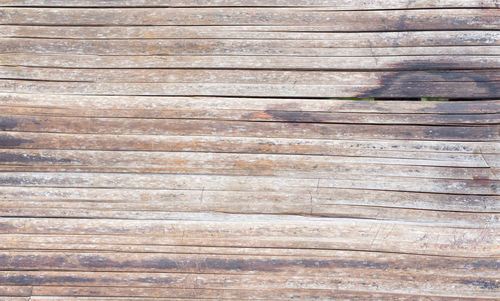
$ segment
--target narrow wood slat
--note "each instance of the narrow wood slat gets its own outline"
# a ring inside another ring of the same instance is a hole
[[[378,116],[382,120],[384,116],[391,114],[404,116],[418,114],[425,119],[426,114],[435,115],[446,115],[442,118],[453,118],[453,115],[468,115],[471,119],[476,114],[495,114],[500,113],[500,100],[482,101],[478,100],[472,101],[408,101],[398,100],[397,103],[384,101],[357,101],[337,99],[286,99],[264,98],[248,98],[240,97],[236,98],[212,97],[163,97],[115,96],[63,95],[0,93],[1,106],[5,109],[17,109],[20,114],[22,109],[27,115],[31,109],[47,110],[47,115],[102,117],[168,118],[172,117],[170,112],[196,112],[192,117],[198,116],[205,119],[210,113],[215,114],[229,109],[234,115],[239,111],[252,111],[265,112],[266,110],[317,113],[358,113],[360,119],[365,115]],[[433,122],[440,122],[437,118]],[[462,123],[468,122],[464,119]]]
[[[376,11],[331,11],[327,9],[315,8],[177,8],[156,8],[153,12],[147,8],[135,8],[121,9],[117,8],[101,9],[45,8],[28,9],[22,8],[0,8],[0,13],[3,17],[0,25],[19,25],[25,23],[32,25],[131,25],[135,24],[148,25],[233,25],[309,26],[328,26],[331,31],[374,31],[445,30],[484,29],[494,29],[498,28],[500,20],[497,9],[480,9],[398,10]],[[363,23],[358,20],[368,20]]]
[[[306,193],[324,188],[367,189],[418,192],[495,195],[498,193],[498,179],[484,179],[480,177],[471,180],[433,179],[430,184],[428,179],[413,177],[402,178],[396,177],[376,177],[355,175],[347,176],[343,175],[339,178],[319,178],[309,177],[303,178],[260,176],[201,175],[153,174],[110,174],[104,173],[96,174],[86,173],[32,172],[34,173],[12,172],[0,175],[0,185],[17,186],[76,187],[115,188],[176,189],[193,189],[251,191],[277,191],[281,188]]]
[[[489,167],[484,157],[500,153],[498,143],[476,142],[461,143],[453,142],[409,141],[363,141],[323,140],[305,139],[298,141],[293,139],[237,137],[198,137],[142,135],[83,134],[28,133],[24,132],[10,132],[0,135],[0,147],[8,149],[16,148],[31,149],[92,150],[123,151],[156,151],[179,152],[198,152],[264,154],[326,155],[356,157],[371,157],[405,159],[428,160],[430,165],[435,161],[445,162],[449,166],[478,167]]]
[[[356,250],[343,250],[308,248],[303,248],[241,247],[203,246],[175,245],[163,244],[149,241],[143,244],[130,243],[131,236],[125,235],[121,236],[111,235],[56,235],[46,234],[42,235],[30,234],[2,234],[2,238],[6,238],[9,243],[7,246],[11,247],[11,251],[5,248],[6,251],[33,252],[70,252],[97,253],[104,254],[110,251],[120,254],[125,253],[145,253],[165,255],[166,254],[177,254],[184,255],[188,254],[211,255],[221,255],[256,256],[295,257],[303,256],[307,257],[330,258],[335,255],[354,253],[375,257],[379,254],[378,258],[383,259],[385,254],[393,258],[399,256],[419,256],[416,258],[423,258],[427,255],[417,254],[409,254],[393,252],[376,252]],[[487,258],[477,257],[458,256],[457,254],[448,256],[434,256],[434,258],[446,257],[450,259],[459,259],[461,258],[477,260],[484,260],[488,263]],[[138,241],[147,241],[143,238],[137,237]],[[479,267],[479,272],[486,269]],[[492,260],[499,259],[493,255]],[[490,269],[494,270],[495,264]]]
[[[261,84],[278,84],[285,85],[291,83],[295,85],[362,85],[375,85],[386,79],[391,79],[393,85],[430,83],[438,81],[449,83],[455,82],[474,83],[483,88],[490,86],[495,87],[500,81],[500,73],[496,71],[422,71],[400,72],[367,72],[303,71],[247,70],[198,70],[170,69],[166,70],[132,69],[105,70],[91,69],[59,69],[15,67],[0,67],[0,78],[34,80],[115,83],[194,83]]]
[[[129,220],[81,219],[2,218],[0,224],[1,234],[14,234],[53,235],[62,239],[66,235],[90,236],[95,238],[108,235],[119,241],[137,244],[164,244],[171,245],[253,247],[284,248],[341,249],[392,252],[397,246],[398,252],[435,255],[475,257],[499,257],[497,224],[472,228],[435,223],[431,224],[403,223],[357,219],[345,219],[273,217],[262,216],[258,217],[237,215],[205,216],[197,220],[192,217],[187,220],[153,220],[147,221]],[[15,245],[15,240],[6,240],[8,244],[12,241]],[[11,283],[5,280],[5,284]]]
[[[127,151],[25,150],[0,150],[1,170],[13,170],[8,167],[12,165],[19,171],[23,169],[58,171],[86,171],[162,173],[179,173],[253,175],[266,175],[329,178],[334,174],[415,177],[462,179],[494,179],[498,178],[488,168],[500,168],[495,162],[487,166],[481,160],[479,164],[465,164],[465,168],[459,163],[453,164],[442,161],[390,158],[330,156],[286,155],[254,154],[235,154],[199,152],[186,153],[182,152],[159,152]],[[141,166],[137,166],[137,162],[141,162]],[[490,155],[485,155],[486,160]],[[417,171],[414,166],[419,166]]]
[[[419,294],[387,293],[365,292],[355,292],[351,290],[346,291],[342,290],[300,289],[264,290],[231,290],[220,292],[216,290],[196,289],[171,289],[143,288],[133,288],[113,287],[109,290],[98,287],[71,287],[67,288],[47,287],[36,287],[36,291],[46,295],[49,292],[64,295],[74,291],[74,295],[82,295],[82,296],[103,294],[124,295],[128,294],[136,296],[152,295],[155,296],[165,296],[172,295],[182,298],[178,300],[176,297],[168,298],[154,297],[156,298],[138,297],[86,297],[86,300],[92,301],[127,300],[173,300],[180,301],[186,298],[195,298],[201,295],[218,298],[236,298],[240,300],[280,300],[290,298],[314,299],[327,300],[333,292],[337,298],[364,300],[383,299],[420,298],[432,298],[432,295]],[[65,297],[54,297],[53,301],[73,300],[77,300],[82,297]],[[433,297],[442,300],[452,300],[457,297],[439,295]],[[491,300],[491,298],[460,297],[464,300]],[[34,296],[31,300],[36,301],[44,300],[43,297]],[[214,300],[212,299],[201,299],[197,298],[196,300]]]
[[[273,274],[278,280],[280,275],[290,273],[289,269],[293,268],[293,278],[306,280],[308,276],[339,278],[344,276],[343,281],[357,282],[357,277],[367,269],[378,273],[377,287],[366,285],[365,290],[383,291],[382,287],[390,286],[384,281],[394,280],[395,285],[404,285],[407,281],[404,276],[418,278],[414,276],[422,273],[421,268],[426,267],[425,274],[433,274],[442,270],[447,270],[446,274],[440,273],[441,277],[449,277],[451,281],[461,285],[454,288],[456,293],[466,289],[469,293],[475,290],[474,284],[470,282],[471,278],[481,279],[485,283],[492,282],[491,278],[496,276],[495,269],[488,269],[487,264],[496,265],[498,260],[488,260],[486,264],[482,259],[469,260],[457,258],[436,258],[425,256],[403,255],[384,255],[362,252],[334,252],[328,257],[309,257],[245,256],[190,255],[156,254],[115,254],[111,256],[104,253],[39,253],[3,252],[2,256],[13,265],[28,269],[32,266],[40,265],[42,270],[50,269],[61,270],[77,270],[131,272],[169,272],[161,276],[177,276],[175,272],[187,270],[196,273],[203,273],[208,278],[216,279],[218,275],[261,275],[263,278]],[[48,285],[56,281],[57,276],[46,282],[36,276],[25,279],[39,285]],[[414,280],[413,285],[407,288],[406,293],[416,293],[412,288],[418,289],[423,284]],[[463,272],[464,268],[472,266],[472,271]],[[197,288],[216,286],[208,283]],[[48,287],[40,287],[40,291],[50,291]],[[189,279],[185,279],[186,286],[189,287]],[[104,294],[98,290],[93,295]],[[74,277],[75,283],[83,282]],[[162,287],[161,283],[157,282],[155,286]],[[452,281],[454,275],[458,280]],[[2,266],[9,268],[9,264]],[[16,277],[12,275],[9,279]],[[105,275],[110,273],[101,273]]]
[[[186,190],[179,187],[170,190],[165,187],[160,189],[101,188],[88,188],[0,186],[0,190],[5,200],[24,202],[27,206],[32,203],[57,202],[61,208],[117,209],[124,210],[162,210],[175,212],[190,211],[264,214],[279,213],[291,214],[304,212],[316,215],[336,215],[338,207],[345,206],[352,206],[360,209],[364,206],[370,207],[403,208],[440,211],[500,213],[500,197],[496,195],[468,195],[438,194],[419,192],[388,191],[338,188],[319,188],[289,191],[240,191],[230,190],[226,191],[205,189],[201,187],[190,187]]]
[[[159,111],[153,111],[146,109],[113,109],[107,110],[91,108],[65,108],[53,106],[38,107],[18,106],[0,106],[4,114],[12,116],[29,114],[39,116],[81,117],[85,116],[100,117],[132,117],[164,119],[192,119],[248,121],[275,121],[298,122],[333,123],[366,124],[387,124],[436,125],[487,125],[500,123],[500,114],[451,114],[447,115],[437,114],[407,113],[395,113],[374,114],[358,112],[351,113],[347,112],[338,113],[311,111],[304,111],[299,107],[293,108],[293,103],[288,109],[283,107],[270,105],[264,110],[230,109],[213,110],[182,108]]]
[[[150,209],[142,204],[103,204],[92,202],[76,208],[67,202],[30,202],[8,201],[0,203],[4,209],[0,210],[4,217],[68,218],[119,219],[142,220],[168,220],[177,219],[185,212],[192,212],[196,214],[203,212],[218,212],[217,209],[208,211],[203,208],[192,206],[188,208],[182,208],[182,213],[176,212],[164,211],[164,205],[156,205],[156,209]],[[442,211],[427,211],[414,209],[361,206],[339,205],[313,205],[311,213],[311,206],[304,202],[279,210],[268,210],[267,214],[318,216],[324,217],[384,220],[394,222],[415,222],[438,223],[456,226],[460,225],[466,227],[479,227],[494,220],[499,220],[500,214],[457,213]],[[236,210],[223,211],[227,213],[238,214],[242,213],[247,214],[241,206]],[[259,204],[259,208],[264,207]],[[122,209],[127,206],[127,210]],[[254,214],[254,212],[247,213]]]
[[[58,272],[11,272],[8,276],[4,276],[5,272],[0,272],[0,278],[9,282],[18,281],[18,279],[29,279],[23,283],[34,283],[38,285],[55,286],[87,286],[91,284],[102,287],[112,280],[115,286],[170,288],[179,289],[186,288],[235,289],[266,290],[273,289],[264,283],[270,281],[273,276],[251,275],[231,275],[232,282],[226,281],[227,275],[218,275],[208,274],[194,278],[186,278],[186,274],[162,273],[106,273]],[[346,284],[338,278],[316,277],[304,277],[298,278],[274,277],[275,287],[287,289],[310,289],[352,290],[352,285]],[[497,292],[495,289],[491,290],[481,288],[482,284],[494,282],[491,278],[465,278],[428,276],[429,279],[435,280],[439,278],[443,278],[443,283],[448,285],[448,289],[444,289],[443,294],[450,296],[461,296],[449,288],[454,285],[464,287],[460,292],[465,291],[464,296],[473,296],[480,293],[486,297],[495,297]],[[394,282],[391,277],[379,276],[379,281],[385,284],[378,289],[395,290],[403,281]],[[419,294],[419,290],[423,285],[424,280],[418,276],[414,278],[414,283],[405,289],[411,294]],[[437,289],[426,289],[424,295],[436,294]],[[362,278],[354,278],[348,282],[355,283],[363,282]],[[372,282],[376,275],[371,274],[363,276]],[[368,289],[376,286],[372,284],[367,285]]]
[[[495,264],[499,264],[499,258],[492,259],[485,264],[483,259],[473,258],[471,262],[466,258],[454,257],[435,257],[418,255],[398,254],[381,254],[373,252],[332,251],[329,256],[297,255],[278,256],[274,255],[259,256],[253,255],[182,254],[134,253],[121,253],[117,254],[80,252],[38,252],[0,251],[2,269],[12,269],[18,266],[20,270],[30,270],[37,267],[41,270],[80,271],[149,272],[177,272],[188,271],[196,273],[221,274],[259,274],[264,275],[268,273],[279,275],[288,274],[300,276],[306,275],[333,276],[349,270],[360,272],[365,268],[379,271],[383,274],[396,276],[401,270],[405,274],[414,274],[418,273],[431,274],[439,273],[442,275],[468,277],[496,277]],[[471,269],[465,270],[468,265]]]
[[[398,48],[393,56],[386,56],[382,53],[374,56],[369,53],[363,53],[358,56],[354,56],[357,49],[340,50],[351,52],[337,57],[329,57],[323,56],[319,57],[309,56],[311,51],[303,51],[303,56],[197,56],[185,55],[172,57],[166,56],[133,56],[69,55],[61,53],[57,55],[31,54],[0,54],[0,65],[7,66],[44,67],[59,68],[140,68],[144,69],[153,68],[236,69],[283,69],[306,70],[366,70],[371,71],[375,69],[380,70],[452,70],[497,68],[498,58],[494,56],[500,51],[487,46],[473,47],[463,50],[458,47],[450,49],[442,49],[438,47],[421,48],[416,56],[407,53],[409,49]],[[459,52],[455,57],[445,56],[451,52]],[[334,56],[339,52],[329,54]],[[387,49],[382,51],[387,53]]]
[[[143,56],[147,55],[158,56],[261,56],[265,55],[277,60],[274,56],[337,57],[375,57],[398,56],[436,56],[443,55],[492,56],[492,62],[498,58],[498,46],[496,42],[481,46],[448,46],[432,45],[428,46],[416,45],[412,46],[398,45],[373,45],[371,41],[366,45],[350,45],[342,41],[330,40],[263,40],[247,39],[243,40],[225,39],[189,39],[185,40],[173,39],[160,39],[152,40],[138,39],[132,40],[124,39],[102,40],[61,39],[27,38],[0,38],[0,49],[3,53],[36,54],[40,55],[49,54],[55,54],[127,56]],[[460,67],[461,58],[447,57],[450,65],[456,60],[456,65]],[[170,58],[163,58],[164,61],[177,61]],[[485,39],[488,40],[498,41],[498,37]],[[412,60],[426,59],[417,57]],[[407,66],[412,66],[410,61]]]
[[[244,137],[275,138],[346,140],[387,139],[408,140],[467,141],[498,141],[500,138],[499,125],[480,126],[424,126],[402,125],[395,127],[391,125],[364,125],[354,126],[347,124],[326,124],[287,122],[257,122],[205,120],[114,118],[60,117],[28,116],[18,115],[13,117],[5,116],[0,117],[0,126],[1,130],[85,134],[108,134],[139,135],[143,134],[152,135],[215,136]]]
[[[385,97],[390,98],[435,97],[496,98],[500,97],[500,82],[457,82],[453,81],[447,82],[410,82],[411,85],[393,83],[394,78],[389,76],[379,84],[357,85],[339,85],[273,84],[205,83],[133,83],[99,83],[77,82],[43,82],[24,80],[0,80],[0,87],[4,92],[27,93],[71,94],[76,95],[88,94],[93,95],[150,95],[155,96],[159,95],[176,96],[228,96],[267,97],[271,96],[278,97],[340,97],[344,96],[355,97]],[[398,73],[396,78],[405,76]]]
[[[397,9],[420,8],[432,8],[461,7],[470,8],[474,7],[489,8],[498,8],[499,6],[495,0],[469,0],[465,2],[458,0],[442,0],[438,2],[430,0],[421,0],[417,1],[405,0],[393,0],[389,1],[374,0],[364,1],[362,4],[355,2],[343,0],[289,0],[285,1],[279,0],[246,0],[242,1],[238,0],[211,1],[189,0],[176,1],[154,0],[84,0],[74,1],[52,0],[1,0],[0,5],[5,6],[24,6],[28,7],[32,6],[89,7],[126,7],[130,6],[135,7],[196,7],[238,6],[271,7],[279,6],[284,7],[320,7],[335,10],[352,10],[375,9]]]
[[[109,44],[119,39],[127,39],[131,42],[136,43],[135,39],[154,40],[159,43],[164,39],[174,39],[177,43],[188,45],[195,43],[210,43],[205,39],[216,39],[220,43],[227,38],[232,43],[241,44],[241,39],[248,42],[268,42],[261,45],[271,45],[275,47],[287,45],[328,45],[332,47],[370,48],[385,47],[461,46],[488,46],[499,45],[500,33],[493,31],[478,30],[456,31],[419,31],[397,32],[320,32],[308,31],[309,27],[291,26],[189,26],[60,26],[32,26],[23,24],[22,26],[10,25],[0,25],[0,38],[42,38],[80,40],[108,40]],[[61,43],[71,41],[57,40]],[[226,46],[232,45],[226,42]],[[31,41],[26,39],[20,41]]]
[[[257,96],[281,96],[322,97],[346,95],[356,96],[403,97],[417,97],[423,95],[435,96],[478,97],[500,97],[500,77],[497,71],[443,71],[355,72],[258,71],[208,70],[105,70],[28,68],[22,67],[0,67],[0,77],[5,80],[0,83],[6,92],[78,94],[137,95],[219,95],[236,96],[240,95]],[[40,82],[34,85],[30,82],[36,80],[49,82]]]

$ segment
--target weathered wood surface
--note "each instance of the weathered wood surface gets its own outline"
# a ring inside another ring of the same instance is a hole
[[[495,0],[374,0],[358,1],[336,0],[177,0],[0,0],[0,300],[52,301],[73,300],[262,300],[307,299],[322,300],[500,300],[500,35],[500,3]],[[413,101],[422,97],[443,97],[454,101]],[[378,98],[374,101],[339,100],[346,97]]]

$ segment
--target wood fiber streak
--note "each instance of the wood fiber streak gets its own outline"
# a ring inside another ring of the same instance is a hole
[[[78,0],[0,0],[0,301],[263,300],[500,300],[500,69],[500,2],[495,0],[286,0]]]
[[[95,0],[63,1],[65,0],[1,0],[0,5],[5,6],[13,6],[28,7],[32,6],[85,7],[117,7],[121,6],[126,7],[130,6],[139,7],[159,7],[163,6],[168,7],[219,7],[232,6],[236,7],[241,6],[268,7],[325,7],[332,10],[353,10],[376,9],[395,9],[428,8],[465,7],[471,8],[475,7],[480,8],[498,8],[500,5],[494,0],[470,0],[466,2],[459,0],[443,0],[439,1],[427,0],[393,0],[389,1],[375,0],[363,1],[362,3],[348,0],[289,0],[285,1],[281,0],[224,0],[219,1],[185,0]]]

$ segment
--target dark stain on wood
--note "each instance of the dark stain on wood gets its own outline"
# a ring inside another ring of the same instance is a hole
[[[265,114],[272,116],[273,119],[282,121],[295,123],[298,122],[311,122],[309,123],[318,122],[324,122],[320,115],[302,111],[290,111],[270,110],[264,110]]]
[[[500,82],[491,80],[487,75],[481,73],[461,72],[455,71],[467,67],[458,64],[445,61],[443,62],[431,62],[424,60],[411,60],[403,63],[394,65],[394,69],[402,71],[388,73],[382,77],[379,88],[371,89],[357,95],[360,98],[373,97],[446,97],[446,95],[439,95],[439,82],[458,82],[465,81],[474,82],[479,89],[484,90],[484,94],[491,98],[500,97]],[[419,79],[418,75],[414,72],[408,71],[427,71],[428,78],[436,78],[436,82],[429,81],[418,83]],[[414,82],[410,85],[404,85],[405,82]],[[452,72],[446,72],[446,70],[456,70]]]
[[[4,116],[0,116],[0,129],[4,131],[13,129],[17,126],[19,121],[18,120],[17,118],[8,117]]]
[[[20,163],[37,163],[42,162],[63,163],[68,163],[73,162],[73,160],[65,158],[59,158],[39,156],[36,156],[25,154],[0,153],[0,162],[5,162],[5,163],[9,162]]]
[[[488,187],[493,191],[491,192],[497,193],[498,191],[498,185],[499,181],[495,180],[491,180],[487,178],[478,177],[474,177],[472,181],[469,186],[470,187]]]
[[[0,147],[12,147],[19,146],[26,143],[32,143],[33,141],[34,140],[19,138],[15,137],[11,135],[0,135]]]
[[[59,266],[63,267],[66,263],[66,258],[63,256],[51,256],[29,255],[18,255],[14,256],[0,255],[0,265],[3,267],[31,268],[38,267],[50,267]]]
[[[159,259],[155,260],[130,260],[122,262],[111,260],[107,258],[98,256],[78,256],[78,260],[79,264],[85,267],[94,268],[123,268],[127,267],[132,268],[164,269],[173,269],[178,266],[176,261],[166,258]]]
[[[20,186],[25,183],[25,182],[20,179],[21,178],[11,176],[7,176],[5,177],[0,177],[0,184],[5,185],[9,185]],[[2,229],[1,226],[0,229]]]
[[[297,267],[310,268],[364,268],[385,270],[394,264],[368,261],[346,260],[315,260],[311,259],[295,260],[271,259],[267,260],[257,259],[231,259],[211,258],[197,259],[183,258],[179,260],[175,260],[167,258],[136,260],[116,261],[105,257],[94,255],[81,255],[77,257],[78,265],[87,268],[92,268],[111,269],[109,268],[122,269],[128,268],[135,269],[149,269],[160,270],[183,269],[209,269],[231,271],[254,271],[277,272],[285,268]],[[4,258],[0,258],[2,265],[7,264],[11,267],[40,267],[42,262],[43,263],[53,267],[78,267],[68,259],[70,258],[58,256],[54,258],[46,259],[46,256],[15,256],[17,257]]]
[[[500,270],[500,260],[488,260],[484,259],[486,260],[480,260],[470,263],[470,266],[474,268],[475,269],[485,268],[489,269]]]
[[[105,269],[145,269],[162,270],[185,269],[205,269],[231,271],[251,271],[274,272],[285,271],[292,267],[313,268],[345,268],[352,269],[363,268],[385,270],[395,263],[387,263],[368,261],[346,260],[325,260],[303,259],[299,260],[269,259],[232,259],[212,258],[196,259],[184,258],[176,260],[168,258],[116,261],[105,257],[94,255],[81,255],[77,257],[78,266],[67,256],[18,255],[14,256],[1,255],[0,258],[0,265],[4,268],[38,268],[42,267],[75,268],[79,266],[84,268]]]
[[[84,277],[64,276],[47,276],[39,275],[35,276],[31,275],[13,275],[1,276],[0,274],[0,283],[6,284],[23,285],[42,285],[46,284],[67,283],[92,283],[96,281],[95,279],[91,278]]]
[[[496,280],[483,280],[485,279],[469,280],[463,279],[458,281],[462,284],[469,285],[470,285],[481,288],[481,289],[490,290],[495,290],[500,288],[500,281]]]

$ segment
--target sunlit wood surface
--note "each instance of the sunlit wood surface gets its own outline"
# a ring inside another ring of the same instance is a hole
[[[500,2],[496,0],[265,0],[0,0],[0,300],[44,301],[179,300],[289,300],[500,300]]]

